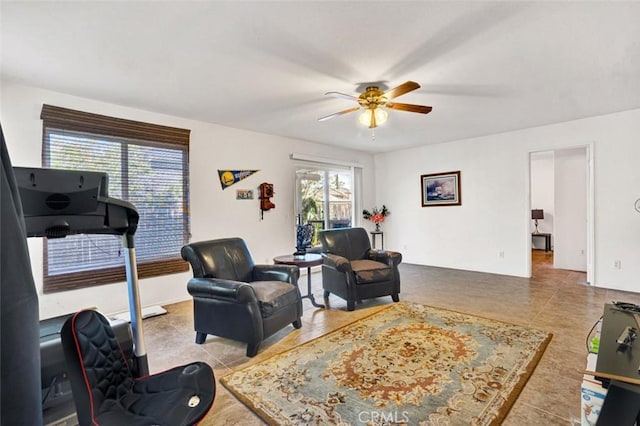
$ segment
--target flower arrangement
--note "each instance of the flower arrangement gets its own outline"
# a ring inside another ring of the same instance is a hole
[[[384,204],[380,210],[376,207],[370,211],[365,209],[362,213],[363,214],[363,218],[372,221],[376,226],[375,230],[380,232],[380,225],[390,213]]]

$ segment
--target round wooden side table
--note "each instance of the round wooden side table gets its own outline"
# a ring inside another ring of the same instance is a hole
[[[311,267],[322,265],[323,261],[323,257],[319,254],[313,253],[308,253],[303,256],[286,255],[278,256],[273,259],[275,264],[279,264],[294,265],[300,267],[307,267],[307,294],[302,296],[302,298],[309,298],[314,307],[325,308],[325,305],[317,303],[311,291]]]

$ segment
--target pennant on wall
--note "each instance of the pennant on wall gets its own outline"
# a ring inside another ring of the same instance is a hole
[[[259,171],[260,170],[218,170],[219,177],[221,185],[223,190],[244,179]]]

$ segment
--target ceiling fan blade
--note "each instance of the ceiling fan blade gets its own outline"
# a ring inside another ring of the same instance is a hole
[[[361,107],[357,106],[338,112],[319,118],[318,121],[325,121],[331,119],[335,117],[359,110],[360,108]]]
[[[346,94],[339,92],[332,92],[334,91],[325,93],[325,95],[334,96],[332,97],[340,98],[348,100],[358,101],[358,98],[354,96]]]
[[[388,108],[392,109],[412,112],[426,114],[432,111],[432,107],[428,106],[410,104],[400,103],[396,103],[388,102],[384,105]]]
[[[417,89],[421,86],[417,83],[412,81],[408,81],[384,93],[387,99],[392,99]]]

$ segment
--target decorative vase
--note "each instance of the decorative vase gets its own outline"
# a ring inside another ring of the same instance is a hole
[[[302,225],[297,225],[296,232],[296,251],[293,256],[303,257],[306,253],[306,249],[311,245],[315,232],[315,228],[310,224],[306,224]]]
[[[375,230],[376,232],[380,232],[380,223],[376,223],[375,226]]]

